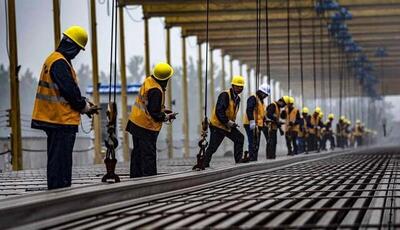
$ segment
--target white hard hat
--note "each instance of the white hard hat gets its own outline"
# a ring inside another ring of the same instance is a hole
[[[270,87],[267,83],[263,83],[265,84],[260,85],[259,90],[264,93],[268,95],[270,95],[271,89],[270,91]]]

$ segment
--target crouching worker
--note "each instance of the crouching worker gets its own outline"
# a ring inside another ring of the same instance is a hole
[[[77,77],[71,62],[86,45],[88,37],[86,31],[81,27],[77,26],[73,26],[64,31],[62,39],[57,49],[47,57],[41,71],[32,116],[31,128],[45,131],[47,136],[47,181],[48,189],[55,189],[71,186],[72,168],[72,154],[81,114],[86,114],[90,117],[94,114],[98,114],[98,107],[94,105],[81,96],[81,93],[77,83]]]
[[[241,76],[234,76],[231,83],[232,87],[229,89],[222,92],[218,97],[217,102],[213,110],[210,122],[210,139],[208,148],[206,150],[204,160],[204,166],[209,167],[212,156],[215,153],[225,137],[228,137],[234,144],[234,157],[235,163],[240,163],[242,158],[243,153],[244,137],[242,133],[238,130],[238,126],[235,122],[240,103],[240,98],[239,94],[243,91],[244,83],[244,78]]]
[[[257,161],[258,157],[258,152],[260,143],[261,135],[261,130],[267,140],[267,130],[264,124],[265,114],[265,110],[264,99],[269,96],[270,92],[270,87],[266,84],[262,84],[257,91],[255,95],[250,96],[247,101],[247,106],[246,111],[243,122],[244,126],[248,139],[248,143],[249,155],[250,161]]]
[[[130,178],[139,177],[157,175],[156,158],[156,144],[158,136],[162,126],[163,122],[171,121],[176,118],[176,114],[171,111],[164,108],[164,101],[166,88],[169,80],[173,74],[173,69],[168,63],[158,63],[153,70],[153,74],[145,79],[141,87],[138,95],[132,109],[126,129],[132,136],[133,140],[133,149],[131,154],[130,169]]]

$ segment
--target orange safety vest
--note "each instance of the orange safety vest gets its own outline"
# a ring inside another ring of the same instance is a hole
[[[316,133],[316,128],[315,130],[314,126],[318,126],[319,122],[320,124],[320,119],[318,115],[315,119],[315,117],[316,116],[312,115],[310,121],[311,124],[313,128],[309,129],[309,133],[311,134],[315,134],[318,135],[319,133],[320,132]]]
[[[286,132],[290,131],[299,132],[300,130],[299,125],[296,125],[289,127],[289,122],[293,122],[293,124],[296,120],[296,116],[298,112],[298,110],[297,108],[293,108],[291,112],[289,114],[289,108],[287,107],[285,108],[286,114]]]
[[[77,77],[74,69],[73,68],[61,53],[55,51],[47,57],[42,69],[38,85],[37,90],[32,116],[32,120],[42,121],[54,124],[71,125],[79,125],[80,121],[80,113],[72,108],[65,98],[61,96],[58,87],[52,80],[50,74],[50,70],[53,63],[58,60],[63,59],[67,63],[71,70],[73,79],[77,84]]]
[[[362,129],[360,125],[356,125],[355,127],[354,134],[352,135],[357,136],[362,136],[363,134],[363,133]]]
[[[299,126],[299,129],[300,130],[298,135],[300,137],[306,137],[308,133],[307,121],[305,117],[302,117],[301,119],[303,123],[302,122],[303,126],[303,131],[302,129],[301,131]]]
[[[238,106],[235,106],[235,103],[232,97],[231,96],[230,90],[225,90],[222,92],[224,92],[228,93],[229,97],[229,103],[228,107],[225,112],[226,115],[229,120],[234,121],[236,120],[236,118],[238,110]],[[213,110],[210,122],[212,126],[225,130],[229,132],[231,131],[231,128],[220,122],[216,114],[216,105],[213,109]]]
[[[255,120],[256,119],[257,126],[262,127],[264,122],[265,112],[265,107],[263,101],[259,99],[256,95],[251,95],[254,96],[256,98],[256,102],[257,102],[256,106],[253,112],[253,116]],[[246,111],[243,118],[243,124],[248,125],[250,122],[248,118]]]
[[[160,131],[162,127],[162,122],[156,121],[152,118],[147,109],[148,101],[148,90],[156,88],[160,90],[162,94],[162,112],[164,109],[165,94],[158,82],[152,77],[147,77],[142,85],[140,89],[139,95],[137,96],[129,117],[129,120],[139,127],[153,131]]]
[[[280,116],[280,108],[276,102],[274,102],[270,103],[275,105],[275,118],[276,116],[279,120]],[[277,124],[276,124],[273,122],[269,122],[269,128],[273,130],[277,130],[278,128]]]

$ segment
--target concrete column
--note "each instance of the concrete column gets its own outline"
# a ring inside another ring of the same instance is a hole
[[[10,69],[9,73],[10,81],[10,100],[11,108],[10,112],[11,134],[10,133],[11,139],[12,163],[13,170],[23,170],[23,160],[21,142],[21,127],[20,112],[19,89],[19,85],[18,74],[19,70],[18,61],[17,42],[15,8],[15,0],[8,0],[8,32],[10,57]]]
[[[221,93],[224,89],[225,91],[226,86],[225,81],[225,56],[222,52],[221,55],[221,70],[222,74],[221,81]]]
[[[54,37],[54,44],[55,48],[57,48],[60,42],[61,37],[60,20],[60,1],[58,0],[53,0],[53,19]]]
[[[183,124],[184,144],[184,152],[183,154],[184,158],[188,158],[190,156],[189,137],[189,122],[188,101],[188,94],[187,75],[187,71],[186,50],[186,37],[182,35],[182,62],[183,80],[182,78],[183,84],[182,83],[183,89]]]
[[[168,153],[168,157],[169,159],[173,158],[173,127],[172,125],[168,125],[167,128],[167,135]],[[165,27],[166,31],[166,59],[168,64],[171,64],[171,60],[170,33],[170,27],[168,26]],[[167,91],[167,105],[168,109],[172,109],[172,85],[171,80],[168,84]]]
[[[202,129],[201,124],[204,118],[204,113],[203,109],[204,103],[203,97],[204,98],[203,86],[202,65],[202,56],[201,43],[198,43],[198,64],[197,68],[198,72],[198,77],[199,103],[199,108],[200,122],[198,128],[198,133],[201,133]]]
[[[130,157],[129,156],[129,143],[128,134],[125,130],[128,120],[128,116],[127,93],[127,86],[126,73],[125,50],[125,43],[124,20],[124,14],[123,7],[121,6],[119,7],[119,11],[120,23],[119,21],[120,31],[119,29],[120,34],[119,39],[120,37],[120,58],[121,84],[121,95],[122,121],[121,126],[122,124],[121,130],[122,128],[123,141],[122,146],[123,144],[123,153],[124,161],[129,161]]]
[[[92,73],[93,91],[92,98],[94,104],[98,105],[100,104],[100,100],[98,87],[99,83],[99,76],[98,57],[97,36],[96,23],[97,25],[96,12],[96,6],[95,4],[96,0],[90,0],[91,20],[91,41],[92,63]],[[99,115],[94,116],[93,120],[94,132],[94,149],[95,153],[94,160],[94,164],[98,164],[102,163],[102,159],[105,157],[101,153],[102,146],[101,119],[101,113],[97,114]]]
[[[144,17],[144,37],[145,55],[145,71],[146,77],[150,76],[151,72],[150,71],[150,52],[149,35],[149,29],[148,22],[149,18],[145,16]]]
[[[215,105],[216,101],[215,100],[215,93],[214,76],[214,69],[213,54],[213,50],[210,50],[210,62],[209,67],[210,65],[209,74],[210,82],[210,86],[208,91],[210,92],[211,104],[211,110]]]

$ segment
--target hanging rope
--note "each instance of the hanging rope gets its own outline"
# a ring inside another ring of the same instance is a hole
[[[304,78],[303,59],[303,45],[302,26],[302,22],[301,7],[299,7],[298,10],[298,22],[299,36],[299,40],[300,58],[300,68],[301,86],[301,107],[304,107]]]
[[[207,101],[208,99],[208,67],[209,45],[209,10],[210,12],[209,6],[210,0],[206,0],[206,50],[205,55],[206,53],[205,64],[205,88],[204,93],[205,91],[204,98],[204,119],[202,123],[202,126],[201,137],[198,143],[199,151],[196,157],[197,159],[196,165],[193,166],[192,170],[204,170],[205,168],[204,163],[205,151],[208,145],[207,139],[209,123],[207,115],[208,105]]]
[[[118,146],[118,139],[116,135],[117,106],[116,103],[116,77],[117,73],[116,71],[117,49],[117,36],[118,14],[117,5],[116,0],[112,0],[111,26],[110,59],[110,70],[109,93],[109,101],[107,113],[107,117],[108,121],[107,128],[108,137],[105,141],[105,145],[107,149],[106,154],[104,161],[106,168],[106,174],[102,177],[102,182],[120,182],[119,176],[115,173],[115,169],[117,161],[115,155],[115,151]]]
[[[315,107],[317,104],[317,99],[316,82],[316,49],[315,45],[316,41],[315,36],[315,18],[313,14],[312,16],[312,44],[313,62],[313,77],[314,95],[314,99]],[[312,10],[314,7],[314,0],[312,0]]]
[[[332,77],[331,58],[331,49],[332,43],[331,38],[328,34],[328,75],[329,93],[329,107],[331,114],[332,112]]]
[[[340,50],[340,48],[338,45],[338,53],[339,57],[338,61],[339,73],[340,77],[339,75],[339,113],[341,117],[342,115],[342,88],[343,70],[343,63],[344,59],[342,54]]]
[[[256,35],[256,76],[256,90],[257,90],[259,86],[260,76],[260,69],[261,51],[261,0],[256,0],[256,26],[257,30]]]
[[[318,15],[320,16],[320,57],[321,65],[320,63],[321,79],[321,101],[320,103],[322,107],[325,103],[323,101],[325,98],[325,81],[324,62],[324,50],[323,31],[323,19],[324,15],[322,14]],[[323,2],[320,0],[320,4]]]
[[[271,77],[270,58],[270,46],[269,41],[270,43],[269,30],[269,13],[268,0],[266,0],[265,3],[266,4],[265,8],[266,18],[265,16],[266,32],[266,59],[267,73],[268,77],[267,82],[271,89],[272,89],[271,84]],[[271,103],[272,99],[272,98],[270,95],[268,98],[268,103]]]
[[[290,93],[291,85],[290,87],[291,81],[291,67],[290,50],[290,0],[287,0],[287,57],[288,61],[287,65],[287,69],[288,77],[287,75],[288,91],[288,95],[292,96],[291,95],[291,91]]]

